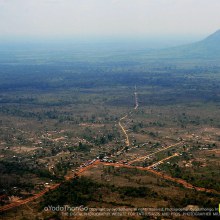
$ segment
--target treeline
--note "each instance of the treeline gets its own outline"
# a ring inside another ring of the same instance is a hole
[[[18,177],[23,177],[30,174],[33,174],[39,177],[47,178],[52,179],[56,179],[56,177],[52,175],[49,171],[42,168],[37,168],[37,166],[33,166],[33,167],[28,163],[20,162],[4,161],[0,161],[0,175],[2,179],[4,176],[5,175],[15,175]]]
[[[0,65],[0,91],[14,91],[24,89],[36,89],[44,91],[65,88],[94,88],[106,86],[113,86],[117,85],[126,86],[134,86],[134,81],[137,85],[144,86],[142,85],[151,86],[157,86],[169,88],[192,88],[201,92],[203,90],[210,86],[215,89],[219,89],[218,84],[210,79],[205,79],[196,75],[200,74],[210,72],[209,68],[201,70],[199,67],[192,69],[174,69],[165,67],[157,69],[156,68],[149,70],[138,65],[129,67],[129,62],[124,65],[120,64],[118,67],[116,62],[102,68],[98,63],[93,65],[81,63],[67,66],[62,62],[58,64],[48,65],[47,64],[37,65],[20,64],[14,65]],[[216,69],[215,72],[220,70]],[[193,76],[191,78],[187,76]]]

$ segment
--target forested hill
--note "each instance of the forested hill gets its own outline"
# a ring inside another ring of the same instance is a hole
[[[194,61],[199,59],[211,62],[213,61],[220,60],[220,30],[217,31],[206,38],[204,40],[190,44],[185,45],[167,49],[151,51],[151,52],[145,54],[145,58],[152,59],[156,59],[160,60],[161,59],[186,60],[190,60]]]

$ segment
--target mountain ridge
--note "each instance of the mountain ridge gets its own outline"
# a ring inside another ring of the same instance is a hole
[[[218,30],[212,34],[208,36],[208,37],[203,40],[204,41],[209,41],[216,42],[217,40],[220,41],[220,29]]]
[[[212,60],[220,60],[220,30],[217,30],[217,31],[200,41],[194,43],[163,49],[155,50],[149,53],[148,53],[147,57],[149,58],[158,59],[174,59],[183,60],[191,59]]]

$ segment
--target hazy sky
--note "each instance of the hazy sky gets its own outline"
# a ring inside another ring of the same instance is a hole
[[[105,36],[115,37],[122,36],[136,36],[140,37],[147,36],[176,35],[205,36],[220,28],[220,0],[0,0],[0,37],[24,36],[29,37],[87,37],[96,36],[100,37]]]

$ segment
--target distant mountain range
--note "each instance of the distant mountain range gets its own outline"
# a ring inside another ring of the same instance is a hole
[[[203,40],[198,42],[181,46],[170,48],[152,51],[146,55],[150,58],[165,59],[194,59],[198,59],[205,60],[203,59],[210,60],[219,60],[220,58],[220,30],[219,30],[214,33]]]

